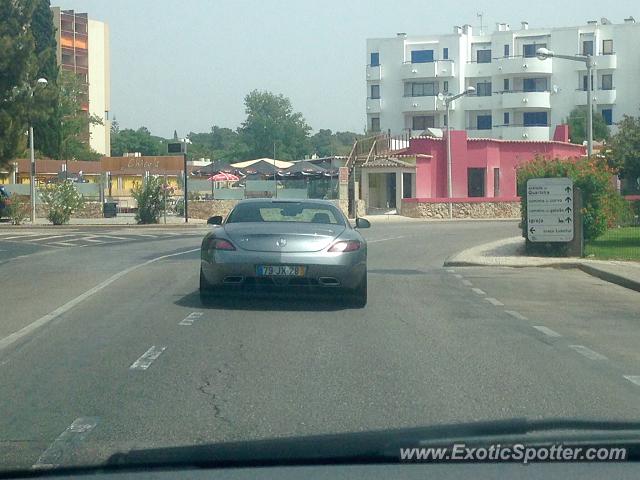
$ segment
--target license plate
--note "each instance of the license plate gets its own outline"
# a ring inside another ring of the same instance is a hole
[[[275,266],[267,265],[258,265],[257,268],[257,276],[304,276],[305,272],[305,266],[276,265]]]

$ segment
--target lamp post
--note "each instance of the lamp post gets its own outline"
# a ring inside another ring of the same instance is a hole
[[[452,169],[451,148],[450,133],[451,129],[450,110],[450,104],[454,101],[466,95],[474,93],[476,90],[473,86],[468,86],[465,91],[456,95],[449,95],[442,97],[445,104],[447,124],[447,141],[446,145],[447,151],[447,196],[449,200],[448,206],[449,214],[449,218],[451,219],[453,215],[451,197],[452,199]]]
[[[36,216],[36,204],[35,197],[36,193],[35,188],[35,178],[36,170],[35,159],[34,142],[33,123],[30,117],[29,128],[30,159],[30,188],[31,210],[31,222],[34,223]],[[49,82],[44,78],[39,78],[36,82],[36,87],[39,85],[45,86]],[[32,100],[35,88],[30,86],[30,97]]]
[[[585,64],[587,72],[587,149],[588,157],[591,158],[593,151],[593,82],[592,73],[593,69],[596,65],[591,54],[583,55],[569,55],[557,54],[554,52],[545,48],[541,48],[536,51],[536,55],[538,59],[543,60],[550,58],[558,58],[566,60],[581,62]]]

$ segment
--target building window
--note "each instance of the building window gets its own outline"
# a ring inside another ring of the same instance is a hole
[[[510,113],[508,112],[504,112],[503,115],[503,124],[505,125],[509,125],[510,123]]]
[[[379,53],[377,52],[371,52],[370,57],[370,65],[371,67],[375,67],[380,65],[379,60]]]
[[[500,195],[500,170],[499,168],[495,168],[493,169],[494,175],[494,197],[499,197]]]
[[[380,118],[378,117],[371,117],[371,131],[374,132],[379,132],[380,130]]]
[[[585,55],[593,55],[593,50],[594,44],[593,40],[586,40],[588,41],[583,41],[582,46],[582,54]]]
[[[548,126],[548,112],[523,112],[523,122],[524,126]]]
[[[449,50],[446,46],[444,49],[443,47],[443,57],[442,55],[443,60],[448,60],[449,58]]]
[[[613,123],[612,109],[608,108],[610,109],[602,109],[601,113],[604,120],[606,124],[610,126],[614,124]]]
[[[370,98],[373,99],[379,99],[380,97],[380,85],[374,84],[375,85],[371,85],[370,94]]]
[[[428,96],[434,96],[438,95],[438,82],[422,82],[420,83],[405,83],[405,96],[413,97]]]
[[[449,91],[449,82],[447,81],[443,81],[443,91],[444,93],[448,93]]]
[[[504,47],[504,57],[509,57],[510,55],[510,46],[509,44],[505,44]]]
[[[614,53],[613,50],[613,40],[607,39],[609,40],[603,40],[602,49],[602,54],[605,55],[611,55]]]
[[[542,48],[546,48],[546,43],[542,43],[540,44],[532,43],[534,44],[527,44],[523,45],[523,57],[527,58],[531,58],[536,57],[536,53],[538,49]]]
[[[613,90],[613,75],[611,74],[603,74],[601,78],[601,89],[604,90]]]
[[[468,197],[485,197],[485,168],[467,168],[468,182]]]
[[[434,54],[433,50],[415,50],[411,52],[411,63],[429,63],[434,61]]]
[[[476,96],[491,96],[492,94],[492,83],[490,82],[484,81],[486,82],[478,82],[476,85]]]
[[[547,78],[524,78],[523,81],[523,92],[543,92],[548,90]]]
[[[491,51],[490,49],[488,49],[483,50],[477,50],[476,55],[476,59],[477,63],[491,63]]]
[[[492,117],[489,113],[489,115],[478,115],[476,118],[476,128],[479,130],[491,130],[492,126]]]
[[[433,128],[435,125],[435,116],[413,116],[412,119],[412,130],[424,131],[428,128]]]
[[[448,125],[448,115],[446,114],[444,114],[443,117],[444,126],[447,127],[448,127],[449,123]]]
[[[583,75],[582,78],[582,89],[583,91],[587,91],[589,88],[587,75]],[[593,75],[591,78],[593,84]]]
[[[505,91],[505,92],[510,90],[510,80],[507,78],[506,77],[503,81],[503,91]]]

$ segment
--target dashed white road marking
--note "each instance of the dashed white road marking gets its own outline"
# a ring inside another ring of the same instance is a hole
[[[504,304],[498,300],[494,298],[490,297],[488,297],[484,299],[495,306],[504,306]]]
[[[637,385],[640,386],[640,375],[624,375],[624,378]]]
[[[2,238],[2,240],[8,240],[26,238],[30,238],[34,236],[36,234],[22,234],[20,235],[16,235]]]
[[[135,236],[150,238],[158,238],[158,236],[157,235],[147,234],[132,234]]]
[[[94,243],[98,243],[102,244],[106,243],[110,243],[111,242],[106,242],[102,240],[100,240],[95,237],[84,237],[80,240]]]
[[[128,368],[131,370],[144,370],[148,369],[151,364],[165,351],[167,347],[165,346],[162,347],[152,346],[139,358]]]
[[[472,288],[472,291],[477,294],[483,296],[487,294],[482,290],[478,288]]]
[[[385,238],[373,240],[369,240],[368,239],[367,244],[371,244],[381,242],[395,240],[405,238],[405,236],[399,236],[397,237]]]
[[[79,417],[61,434],[52,443],[40,456],[36,462],[32,466],[33,469],[42,469],[55,468],[63,464],[67,463],[80,442],[84,441],[86,438],[96,426],[98,422],[98,417]]]
[[[24,240],[27,242],[33,242],[44,241],[61,238],[65,238],[69,237],[78,236],[78,235],[74,233],[75,234],[63,234],[59,235],[47,236],[40,238],[33,238],[29,240]]]
[[[528,318],[516,311],[506,310],[505,309],[505,313],[506,313],[517,319],[522,320],[528,320]]]
[[[104,289],[122,277],[140,268],[164,259],[200,251],[200,247],[189,250],[168,254],[153,258],[137,265],[132,266],[113,275],[106,280],[76,297],[30,324],[0,340],[0,351],[6,348],[20,339],[28,335],[37,329],[57,318],[65,313],[88,298]]]
[[[607,357],[599,353],[592,350],[585,346],[579,345],[569,345],[569,347],[578,353],[592,360],[607,360]]]
[[[463,285],[471,287],[474,284],[468,280],[462,280],[462,283]]]
[[[462,279],[464,277],[460,274],[454,274],[454,277],[458,279]]]
[[[562,337],[562,335],[547,327],[543,326],[533,326],[533,328],[541,332],[547,336],[552,337]]]
[[[127,240],[127,238],[126,237],[122,237],[110,235],[100,235],[100,237],[115,239],[120,240]]]
[[[54,242],[48,243],[48,245],[52,245],[67,246],[67,247],[70,246],[75,247],[79,246],[78,244],[67,242],[62,241],[58,242]]]
[[[179,325],[184,325],[188,326],[192,325],[195,321],[203,316],[203,312],[192,312],[185,318],[181,321],[180,320]]]
[[[455,270],[451,269],[447,269],[446,272],[451,274],[455,273]]]

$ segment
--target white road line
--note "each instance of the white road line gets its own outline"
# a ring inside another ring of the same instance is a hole
[[[490,297],[488,297],[484,299],[495,306],[504,306],[504,304],[498,300],[494,298]]]
[[[58,235],[48,236],[41,238],[34,238],[26,241],[30,242],[34,242],[50,240],[60,238],[64,238],[69,237],[78,236],[78,234],[65,234],[61,235]]]
[[[640,375],[624,375],[624,378],[637,385],[640,386]]]
[[[152,346],[139,358],[128,368],[131,370],[145,370],[149,368],[153,361],[157,359],[167,347],[160,347]]]
[[[200,250],[200,248],[195,248],[185,251],[159,256],[128,268],[113,275],[106,280],[64,304],[51,312],[36,320],[30,324],[0,340],[0,351],[1,351],[17,341],[60,316],[93,295],[99,292],[122,277],[140,268],[164,259],[176,256],[192,253]]]
[[[607,360],[607,357],[584,346],[580,345],[569,345],[569,347],[578,353],[592,360]]]
[[[462,283],[463,285],[471,287],[474,284],[468,280],[462,280]]]
[[[75,247],[79,246],[78,244],[60,241],[61,242],[53,242],[46,244],[49,245],[57,245],[71,247]]]
[[[395,240],[405,238],[405,236],[399,236],[397,237],[385,238],[373,240],[369,240],[368,239],[367,244],[371,244],[381,242]]]
[[[79,240],[95,243],[110,243],[100,240],[99,240],[94,237],[84,237]]]
[[[454,277],[458,279],[462,279],[464,277],[460,274],[454,274]]]
[[[541,332],[547,336],[552,337],[562,337],[562,335],[547,327],[543,326],[533,326],[533,328]]]
[[[120,240],[125,240],[130,239],[130,238],[115,236],[110,235],[106,235],[102,234],[104,235],[96,235],[102,238],[108,238]]]
[[[478,288],[472,288],[472,291],[477,294],[482,296],[487,294],[484,291]]]
[[[52,443],[40,456],[36,462],[32,466],[33,469],[45,469],[58,467],[62,464],[67,463],[80,442],[84,441],[89,434],[96,426],[98,422],[98,417],[79,417],[61,434]]]
[[[131,235],[136,236],[150,238],[158,238],[158,236],[157,235],[145,234],[133,234]]]
[[[447,269],[446,272],[451,274],[455,273],[455,270],[451,269]]]
[[[30,238],[36,235],[34,234],[22,234],[20,235],[11,236],[7,237],[1,239],[4,240],[21,239],[24,238]]]
[[[203,312],[192,312],[184,319],[180,322],[179,321],[179,325],[184,325],[188,326],[193,325],[194,321],[195,321],[203,316]]]
[[[505,313],[506,313],[517,319],[522,320],[528,320],[528,318],[516,311],[506,310],[505,309]]]

